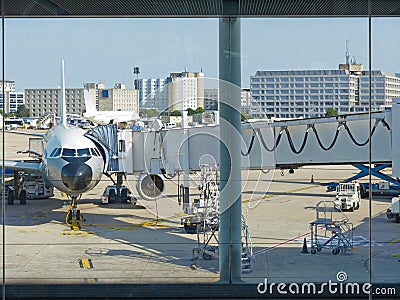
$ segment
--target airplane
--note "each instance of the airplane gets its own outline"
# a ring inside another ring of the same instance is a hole
[[[71,208],[68,212],[67,220],[81,220],[80,212],[77,208],[77,200],[82,194],[94,188],[100,181],[103,174],[105,164],[100,148],[91,140],[83,135],[87,132],[81,128],[71,127],[67,126],[65,99],[64,60],[61,63],[62,76],[61,111],[61,122],[49,130],[45,134],[33,133],[13,132],[16,133],[36,136],[43,138],[44,144],[44,150],[42,155],[31,151],[39,157],[39,161],[35,162],[9,161],[4,161],[4,167],[11,170],[42,175],[45,182],[55,187],[60,191],[68,195],[71,200]]]
[[[85,101],[86,111],[83,115],[83,117],[99,125],[105,125],[115,123],[133,121],[139,119],[139,115],[132,111],[97,111],[97,110],[87,90],[84,90],[84,97]]]

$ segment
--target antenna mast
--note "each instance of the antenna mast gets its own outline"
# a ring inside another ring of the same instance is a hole
[[[348,65],[350,64],[350,60],[349,45],[349,40],[346,40],[346,51],[345,55],[346,59],[346,64]]]

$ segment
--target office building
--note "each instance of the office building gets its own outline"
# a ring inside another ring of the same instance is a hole
[[[18,109],[19,106],[25,105],[25,97],[24,92],[5,92],[6,98],[5,104],[6,102],[5,113],[16,113]],[[2,101],[2,98],[0,94],[0,101]]]
[[[250,88],[242,88],[241,91],[241,109],[243,113],[250,114],[251,112],[251,95]]]
[[[5,107],[5,113],[9,113],[9,109],[8,98],[9,98],[8,93],[11,92],[15,92],[15,81],[6,80],[4,81],[4,85],[5,99],[3,99],[2,91],[3,87],[3,83],[1,79],[0,84],[0,110],[3,110],[3,106],[4,100],[6,104],[4,105]]]
[[[166,85],[167,87],[167,79],[155,78],[149,79],[138,79],[139,107],[142,108],[156,108],[161,112],[168,109],[168,95]]]
[[[98,106],[100,111],[122,111],[120,110],[128,111],[139,112],[138,95],[138,91],[133,89],[127,89],[125,84],[118,83],[114,85],[114,88],[108,89],[99,89],[98,98]]]
[[[95,104],[96,109],[99,110],[99,105],[98,101],[99,97],[99,91],[100,89],[104,89],[106,88],[104,84],[102,83],[85,83],[84,85],[84,89],[88,91],[90,97]]]
[[[215,89],[204,89],[204,109],[207,110],[218,110],[219,108],[218,102],[219,98],[219,93],[217,88],[213,88]]]
[[[15,81],[5,80],[4,83],[5,83],[4,86],[5,92],[14,92],[15,90]],[[1,78],[0,81],[0,93],[1,93],[3,85]]]
[[[170,111],[177,110],[181,111],[186,110],[189,108],[195,109],[198,107],[204,107],[204,73],[200,72],[186,72],[174,73],[170,73],[170,75],[167,79],[168,84],[167,88],[168,96],[168,106]]]
[[[30,112],[30,116],[35,117],[40,117],[46,114],[51,113],[56,113],[56,116],[60,117],[60,110],[61,88],[42,88],[40,89],[25,89],[25,95],[26,105]],[[77,114],[81,115],[84,110],[84,103],[83,88],[66,88],[66,97],[65,101],[67,114]]]
[[[138,79],[139,104],[140,108],[156,108],[161,112],[167,110],[171,111],[176,110],[186,110],[189,108],[195,109],[198,107],[205,107],[204,98],[204,73],[200,72],[186,72],[171,73],[166,79],[157,78],[145,79]]]
[[[252,99],[251,114],[255,117],[301,118],[318,117],[324,116],[328,109],[334,109],[340,114],[347,114],[368,112],[369,106],[369,72],[363,70],[363,66],[359,64],[341,64],[338,70],[309,70],[287,71],[258,71],[250,79],[251,84],[250,91]],[[392,98],[400,96],[400,78],[399,74],[376,70],[372,72],[372,109],[376,111],[391,105]]]

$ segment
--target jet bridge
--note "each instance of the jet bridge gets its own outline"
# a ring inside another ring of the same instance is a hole
[[[358,164],[364,164],[369,162],[369,138],[372,142],[372,164],[393,164],[393,176],[400,177],[400,164],[395,158],[400,156],[400,101],[393,103],[392,110],[372,113],[371,126],[371,133],[368,135],[369,121],[368,114],[358,114],[335,117],[292,120],[272,122],[268,120],[255,121],[242,124],[242,168],[249,169],[294,168],[305,165]],[[219,165],[219,149],[220,145],[218,125],[208,125],[184,128],[164,129],[159,131],[141,132],[130,130],[123,130],[120,134],[120,139],[125,141],[124,151],[121,155],[120,167],[128,173],[144,172],[154,174],[172,174],[184,170],[200,169],[201,164]]]
[[[368,175],[368,168],[362,164],[369,163],[369,139],[372,144],[372,163],[376,165],[372,171],[374,175],[399,186],[399,181],[380,172],[386,166],[392,166],[392,176],[400,177],[400,136],[400,99],[394,99],[392,108],[383,112],[373,112],[371,118],[371,130],[369,134],[369,114],[357,114],[334,117],[290,120],[283,121],[259,120],[242,123],[241,144],[242,168],[264,170],[276,168],[291,169],[306,165],[352,164],[362,171],[356,176],[352,180]],[[190,170],[198,170],[205,164],[218,166],[220,161],[220,150],[219,125],[212,125],[145,131],[138,131],[127,129],[117,132],[117,128],[107,125],[87,133],[102,146],[107,166],[105,172],[121,174],[149,174],[155,176],[146,178],[142,177],[139,181],[149,185],[149,179],[156,183],[158,189],[162,192],[163,184],[160,174],[171,175],[182,172],[187,175]]]

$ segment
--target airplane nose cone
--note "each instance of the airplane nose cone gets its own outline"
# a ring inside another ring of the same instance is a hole
[[[88,187],[92,180],[93,173],[91,167],[84,163],[71,163],[64,166],[61,171],[61,178],[65,186],[70,189],[77,192],[84,191]]]

